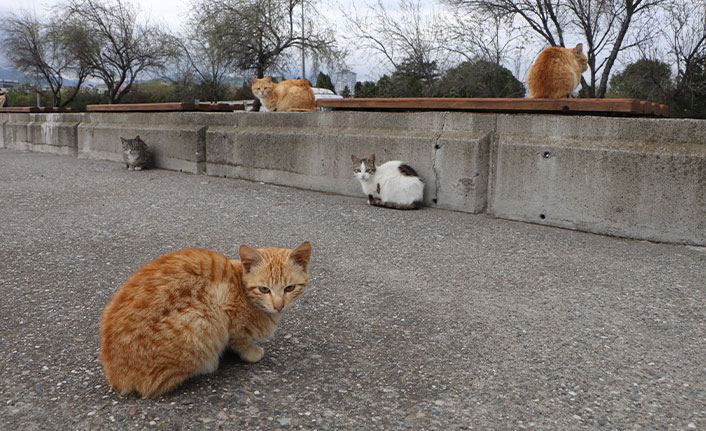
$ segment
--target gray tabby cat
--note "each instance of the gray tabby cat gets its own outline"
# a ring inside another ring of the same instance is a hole
[[[138,135],[133,139],[126,139],[120,136],[123,148],[123,158],[127,166],[128,170],[141,170],[149,167],[151,160],[151,154],[146,143]]]

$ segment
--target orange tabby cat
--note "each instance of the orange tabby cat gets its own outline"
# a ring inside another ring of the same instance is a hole
[[[582,44],[578,44],[575,48],[550,47],[543,50],[530,68],[527,77],[527,82],[530,98],[560,98],[567,97],[577,88],[581,81],[581,74],[587,70],[587,58],[583,51]]]
[[[201,249],[186,249],[167,254],[144,265],[121,286],[104,310],[101,325],[101,348],[100,357],[107,380],[113,388],[123,394],[136,391],[144,397],[156,397],[172,390],[189,377],[214,371],[218,366],[220,355],[228,346],[247,362],[258,362],[265,352],[255,341],[270,337],[275,330],[282,312],[306,288],[311,245],[306,241],[293,250],[274,248],[256,249],[243,245],[239,248],[240,260],[231,260],[219,253]]]
[[[279,83],[272,82],[271,75],[260,79],[251,78],[252,92],[270,112],[303,112],[316,111],[315,98],[314,94],[308,82],[303,79],[292,79],[283,81]]]

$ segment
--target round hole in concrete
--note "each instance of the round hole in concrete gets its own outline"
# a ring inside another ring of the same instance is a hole
[[[540,219],[544,220],[546,218],[545,214],[541,214],[539,215]]]
[[[549,152],[544,152],[543,155],[544,158],[549,158],[551,157],[551,153]]]
[[[437,203],[437,199],[435,198],[433,198],[432,201],[435,205]]]
[[[440,150],[440,146],[439,144],[435,144],[434,147],[434,148],[438,150],[439,148]]]

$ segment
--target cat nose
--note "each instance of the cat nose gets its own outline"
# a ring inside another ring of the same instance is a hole
[[[282,303],[278,304],[275,304],[274,307],[279,313],[280,310],[281,312],[284,307],[284,304]]]

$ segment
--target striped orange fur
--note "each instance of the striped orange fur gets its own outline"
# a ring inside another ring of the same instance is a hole
[[[219,253],[202,249],[186,249],[167,254],[144,265],[120,287],[104,310],[101,323],[101,346],[100,357],[107,380],[113,388],[123,394],[135,391],[146,398],[159,396],[174,389],[189,377],[214,371],[224,350],[231,347],[245,362],[258,362],[265,353],[255,340],[269,338],[274,332],[282,312],[303,292],[308,282],[308,265],[311,252],[311,245],[305,241],[293,250],[277,248],[254,249],[244,245],[239,248],[240,260],[232,260]]]
[[[543,50],[528,71],[527,82],[530,98],[562,98],[567,97],[581,84],[581,74],[587,70],[587,58],[583,51],[583,44],[579,44],[574,48],[549,47]]]
[[[258,79],[254,77],[251,78],[252,92],[270,112],[303,112],[316,111],[315,96],[307,80],[302,79],[290,79],[277,83],[273,82],[271,76]]]

